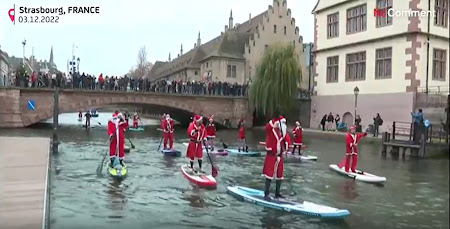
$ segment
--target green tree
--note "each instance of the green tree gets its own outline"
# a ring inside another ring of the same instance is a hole
[[[292,45],[277,45],[269,48],[265,53],[258,66],[254,79],[249,88],[249,100],[251,107],[255,108],[257,115],[267,115],[271,116],[280,114],[288,114],[297,101],[298,91],[302,76],[299,61],[296,54],[295,49]]]

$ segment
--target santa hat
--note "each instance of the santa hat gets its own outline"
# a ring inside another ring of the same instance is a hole
[[[202,116],[198,115],[195,115],[193,119],[195,122],[198,122],[202,120]]]
[[[213,116],[210,116],[209,119],[209,121],[213,121]]]
[[[355,125],[351,125],[350,128],[350,130],[353,130],[351,129],[356,130],[356,126]]]
[[[278,125],[280,121],[280,119],[278,118],[274,118],[270,120],[269,123],[272,127],[273,128],[278,127]]]
[[[114,113],[114,114],[118,115],[120,113],[117,109]]]

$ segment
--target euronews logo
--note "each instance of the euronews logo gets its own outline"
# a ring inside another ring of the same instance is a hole
[[[374,8],[374,12],[373,10],[374,17],[380,17],[384,18],[389,17],[434,17],[435,15],[435,11],[433,10],[428,11],[422,10],[411,10],[413,9],[406,10],[397,10],[393,8],[385,9]]]

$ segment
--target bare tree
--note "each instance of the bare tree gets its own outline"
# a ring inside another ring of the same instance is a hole
[[[141,47],[138,53],[137,64],[136,68],[132,68],[129,73],[132,77],[136,78],[140,78],[144,77],[144,78],[148,76],[153,65],[152,63],[147,61],[147,51],[144,45],[143,47]]]

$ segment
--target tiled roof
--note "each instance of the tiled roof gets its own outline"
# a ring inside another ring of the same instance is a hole
[[[150,72],[150,77],[153,81],[167,76],[183,69],[190,68],[200,68],[201,62],[206,59],[212,57],[223,57],[228,58],[243,59],[244,51],[246,42],[248,42],[249,37],[253,35],[257,30],[258,25],[263,23],[265,11],[250,20],[238,25],[231,30],[229,30],[219,36],[204,44],[194,48],[183,55],[170,62],[165,62],[157,61]]]

